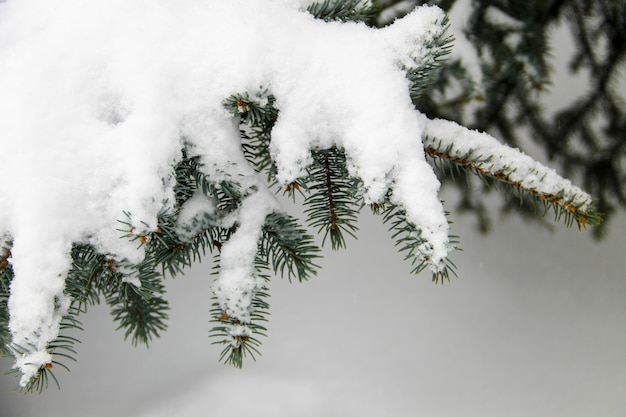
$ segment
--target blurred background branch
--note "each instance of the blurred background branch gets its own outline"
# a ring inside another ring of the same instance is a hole
[[[564,0],[542,1],[494,0],[434,0],[427,2],[416,0],[380,0],[373,25],[384,26],[408,13],[420,4],[435,4],[451,14],[453,8],[469,8],[463,33],[456,33],[457,39],[447,64],[441,67],[429,94],[413,98],[418,109],[430,117],[452,120],[476,130],[487,132],[511,145],[542,156],[563,175],[580,185],[593,195],[598,211],[605,214],[605,222],[592,231],[599,238],[610,225],[611,214],[626,207],[626,117],[624,95],[626,88],[624,69],[626,50],[626,0]],[[490,186],[468,176],[466,181],[444,181],[460,190],[459,210],[475,213],[481,231],[489,230],[492,216],[485,204],[482,195]],[[562,76],[559,66],[565,66],[577,84],[574,99],[553,103],[553,89]],[[542,222],[541,212],[536,215],[531,202],[521,202],[499,194],[501,213],[515,212]],[[565,51],[554,51],[555,36],[566,33],[572,46],[566,62],[557,65],[555,56]]]

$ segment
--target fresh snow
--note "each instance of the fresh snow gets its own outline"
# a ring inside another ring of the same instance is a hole
[[[261,229],[268,214],[279,209],[273,196],[266,192],[259,191],[243,201],[237,217],[239,226],[234,234],[222,247],[220,254],[220,274],[213,286],[213,290],[220,304],[221,309],[231,317],[237,317],[242,323],[250,323],[250,318],[252,298],[264,285],[264,280],[255,274],[255,258],[261,233]]]
[[[272,134],[271,150],[281,182],[287,183],[301,176],[310,160],[310,149],[335,145],[346,149],[351,174],[363,180],[365,201],[378,202],[392,188],[392,200],[405,208],[409,220],[418,226],[432,247],[432,269],[439,269],[448,252],[448,224],[438,196],[439,183],[426,159],[420,138],[431,123],[412,107],[402,66],[413,66],[428,57],[423,44],[441,32],[442,10],[423,6],[383,30],[376,30],[357,23],[325,23],[302,11],[305,0],[154,0],[148,1],[10,0],[0,4],[0,176],[0,236],[11,236],[11,262],[15,275],[10,288],[10,327],[15,345],[31,347],[15,364],[23,374],[23,385],[50,359],[45,346],[58,336],[59,323],[70,302],[64,294],[64,279],[71,265],[70,250],[74,242],[90,243],[103,253],[128,265],[142,260],[142,248],[122,237],[119,220],[129,221],[140,233],[156,230],[156,217],[166,201],[173,201],[172,167],[185,147],[191,156],[199,156],[207,174],[236,178],[245,190],[259,189],[247,197],[231,222],[240,224],[237,232],[221,251],[222,272],[213,287],[224,310],[245,320],[251,293],[261,285],[252,273],[256,243],[266,214],[281,209],[242,155],[237,121],[222,104],[229,95],[266,89],[276,96],[280,115]],[[193,198],[181,217],[191,221],[215,210],[209,203],[201,204]]]
[[[534,190],[540,194],[551,195],[561,195],[562,199],[584,211],[590,207],[591,199],[589,195],[566,179],[559,176],[555,170],[544,166],[519,150],[502,144],[490,135],[463,127],[453,122],[439,119],[427,120],[424,132],[424,143],[429,144],[440,143],[439,148],[447,149],[451,157],[464,159],[470,153],[474,154],[472,161],[475,167],[485,172],[496,173],[505,172],[511,182],[519,184],[521,188]]]

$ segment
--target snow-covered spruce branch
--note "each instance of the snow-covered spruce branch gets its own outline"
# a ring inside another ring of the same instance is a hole
[[[224,361],[239,367],[245,354],[256,355],[267,314],[267,270],[301,280],[315,275],[318,251],[311,236],[282,210],[265,178],[292,192],[304,192],[309,225],[328,235],[333,247],[345,246],[342,232],[355,233],[358,208],[369,204],[381,210],[398,245],[418,271],[429,268],[436,279],[448,277],[448,253],[455,245],[438,193],[440,184],[426,158],[422,136],[453,140],[415,109],[410,96],[423,94],[448,45],[445,14],[436,7],[421,7],[381,31],[356,23],[343,23],[343,15],[353,17],[352,11],[334,7],[341,2],[324,2],[329,22],[317,18],[284,0],[155,0],[150,5],[122,0],[78,1],[11,0],[0,4],[0,135],[3,154],[0,188],[0,235],[3,239],[0,261],[0,321],[9,320],[0,330],[0,337],[15,358],[15,371],[21,374],[20,385],[27,390],[42,388],[60,358],[74,358],[73,339],[65,331],[80,328],[77,317],[103,296],[126,335],[135,343],[146,344],[164,330],[168,307],[163,295],[165,274],[176,275],[211,251],[216,259],[212,317]],[[366,2],[350,1],[342,4],[358,8]],[[440,148],[452,156],[453,147]]]
[[[288,277],[290,281],[295,278],[299,281],[306,280],[317,273],[318,266],[314,262],[318,257],[319,249],[315,244],[313,238],[290,216],[274,212],[267,216],[264,223],[254,259],[254,273],[248,287],[244,292],[247,299],[235,301],[237,305],[248,304],[243,315],[229,308],[223,300],[234,301],[228,297],[220,297],[219,292],[223,290],[222,285],[231,285],[221,278],[213,285],[218,286],[211,311],[212,322],[217,324],[211,329],[211,337],[218,339],[213,344],[224,345],[219,359],[241,369],[244,358],[249,355],[253,358],[261,353],[257,349],[261,343],[257,336],[265,336],[266,329],[261,323],[267,321],[269,304],[265,301],[268,297],[266,283],[271,277],[267,274],[271,269],[277,274]],[[220,273],[222,268],[219,255],[216,260],[216,274]]]
[[[563,217],[568,226],[576,222],[579,228],[589,225],[596,226],[602,221],[602,215],[595,210],[591,196],[568,180],[561,177],[552,169],[545,166],[518,150],[504,145],[488,134],[471,130],[450,121],[437,119],[428,121],[424,131],[423,142],[427,154],[436,159],[441,159],[452,165],[451,169],[464,168],[484,178],[488,178],[507,186],[517,193],[525,193],[538,202],[553,208],[557,218]]]
[[[237,367],[241,367],[243,358],[248,354],[254,357],[260,343],[255,336],[264,334],[266,329],[259,322],[266,321],[265,317],[269,306],[265,300],[267,289],[265,283],[270,279],[266,272],[271,267],[275,273],[303,281],[316,274],[316,266],[314,261],[319,251],[312,238],[289,216],[277,212],[273,202],[265,190],[256,192],[242,200],[233,234],[220,247],[216,270],[217,278],[212,286],[215,297],[214,306],[211,312],[213,322],[218,323],[212,330],[212,336],[221,338],[213,343],[225,345],[219,358]]]
[[[69,372],[70,370],[66,364],[67,360],[76,361],[77,352],[74,346],[81,342],[74,337],[63,333],[69,330],[83,330],[81,322],[77,320],[78,312],[75,307],[70,307],[68,313],[60,320],[59,330],[60,334],[46,346],[47,355],[44,364],[40,366],[36,374],[31,378],[20,388],[22,392],[31,393],[35,392],[41,393],[49,387],[51,380],[60,390],[60,384],[52,368],[60,367]],[[8,346],[11,356],[18,358],[21,357],[32,357],[32,347],[24,347],[13,343]],[[19,367],[15,367],[6,374],[16,374],[20,372]],[[27,363],[23,365],[31,365]]]
[[[384,223],[389,225],[389,230],[400,253],[404,254],[404,261],[410,261],[414,267],[410,273],[419,274],[430,265],[430,257],[433,249],[428,240],[423,237],[421,230],[412,223],[407,220],[406,214],[402,207],[387,200],[379,204],[377,203],[371,205],[372,212],[377,215],[382,215]],[[456,276],[456,266],[449,258],[445,258],[441,267],[432,270],[432,281],[436,283],[443,283],[450,280],[450,275]],[[451,249],[457,249],[458,237],[453,235],[449,235],[449,243]]]

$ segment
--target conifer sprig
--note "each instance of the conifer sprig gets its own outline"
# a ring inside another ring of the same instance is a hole
[[[71,297],[71,304],[66,315],[62,318],[59,329],[59,337],[47,344],[47,350],[52,357],[51,361],[41,366],[35,376],[24,386],[20,387],[20,391],[24,393],[42,392],[47,389],[51,381],[60,389],[60,384],[53,371],[59,367],[69,371],[66,361],[76,361],[77,352],[75,348],[76,343],[80,343],[79,339],[69,335],[68,331],[83,331],[82,324],[77,317],[86,310],[87,306],[98,302],[99,287],[94,283],[101,275],[98,266],[103,257],[97,254],[93,248],[87,245],[74,245],[72,252],[73,265],[68,275],[65,292]],[[5,356],[16,357],[27,354],[32,350],[27,346],[20,346],[11,342],[11,336],[8,330],[9,315],[8,310],[9,286],[13,276],[12,267],[7,263],[0,271],[0,333],[1,353]],[[19,373],[15,368],[6,373]],[[10,255],[10,250],[6,249],[6,260]]]
[[[212,254],[230,233],[228,229],[218,225],[221,217],[217,214],[213,216],[205,213],[203,216],[191,219],[188,224],[178,224],[179,211],[163,210],[158,216],[158,226],[157,231],[151,233],[146,245],[146,250],[153,258],[155,264],[161,266],[163,276],[175,277],[184,272],[185,268],[191,267],[194,263],[199,262],[206,256],[207,248]]]
[[[213,304],[210,312],[211,318],[210,322],[215,323],[209,332],[211,338],[217,339],[211,344],[224,346],[220,354],[219,360],[236,368],[242,368],[244,359],[249,356],[254,360],[261,355],[259,348],[261,344],[259,337],[266,337],[267,328],[260,323],[267,322],[267,316],[269,312],[269,304],[265,301],[269,297],[268,288],[264,285],[259,285],[253,291],[249,313],[249,321],[243,321],[236,317],[231,317],[221,306],[217,297],[213,296]],[[255,261],[255,278],[269,283],[269,276],[267,272],[269,268],[268,257],[262,257],[263,249],[259,243],[259,249]],[[219,256],[217,256],[214,265],[214,274],[219,273]]]
[[[530,4],[476,0],[465,24],[468,51],[458,54],[438,72],[434,87],[414,102],[417,108],[429,117],[452,120],[480,131],[490,132],[511,146],[520,146],[520,138],[527,137],[534,141],[567,177],[574,176],[594,198],[597,210],[602,212],[604,219],[592,232],[599,239],[607,229],[609,219],[617,206],[626,207],[626,173],[623,161],[626,150],[625,122],[626,118],[623,89],[616,88],[623,76],[623,66],[626,55],[625,0],[534,2]],[[546,111],[546,93],[555,82],[551,47],[556,26],[570,33],[573,49],[565,59],[572,76],[576,76],[578,88],[570,89],[571,98]],[[382,27],[407,14],[411,8],[402,6],[421,3],[416,0],[387,0],[379,2],[377,26]],[[537,206],[522,204],[517,211],[523,215],[542,215],[541,204]],[[469,204],[464,208],[475,213],[482,225],[486,225],[482,204]],[[427,2],[448,11],[455,5],[455,0],[435,0]],[[472,194],[462,182],[456,182],[467,200],[477,201],[481,196]],[[469,54],[478,58],[478,65],[471,64],[465,58]],[[560,218],[576,221],[564,212]]]
[[[546,192],[540,189],[530,186],[523,181],[513,179],[512,176],[518,168],[514,166],[494,166],[495,155],[484,155],[478,151],[470,151],[458,152],[452,144],[445,145],[440,141],[426,138],[424,142],[426,154],[433,158],[433,162],[439,169],[443,173],[454,175],[455,171],[463,169],[475,174],[489,185],[498,184],[504,186],[522,201],[526,195],[543,207],[544,214],[550,208],[554,210],[556,220],[563,220],[567,226],[571,226],[575,222],[580,229],[587,225],[596,226],[602,221],[602,216],[583,194],[561,189],[555,192]],[[547,174],[538,170],[533,170],[530,174],[539,178],[538,184]]]
[[[322,245],[329,239],[333,250],[341,249],[346,247],[344,233],[356,238],[358,215],[360,207],[360,201],[357,180],[351,178],[347,170],[347,162],[344,152],[335,147],[325,150],[313,151],[313,162],[307,169],[308,176],[298,181],[306,196],[304,201],[305,211],[309,225],[317,229],[318,233],[324,232]]]
[[[78,311],[82,313],[86,312],[88,306],[99,303],[101,294],[106,294],[113,291],[112,287],[115,281],[115,275],[116,269],[114,260],[103,255],[97,252],[95,248],[89,245],[79,244],[75,244],[72,248],[72,267],[68,274],[65,291],[72,299],[75,307]]]
[[[431,268],[433,282],[437,283],[446,281],[450,281],[450,275],[456,276],[456,267],[453,262],[446,258],[441,265],[433,265],[432,258],[432,246],[422,235],[421,230],[407,220],[406,213],[402,208],[386,199],[385,202],[372,205],[372,210],[374,214],[382,214],[383,218],[383,223],[389,224],[389,230],[392,234],[391,236],[395,241],[395,245],[399,248],[399,252],[404,254],[404,261],[410,261],[414,267],[410,273],[418,274],[428,267]],[[451,249],[457,249],[458,240],[456,236],[449,236],[449,244]]]
[[[174,180],[175,178],[174,193],[177,207],[181,207],[183,203],[193,196],[198,187],[197,183],[198,169],[197,158],[190,158],[184,148],[181,152],[181,159],[174,167]]]
[[[295,219],[290,216],[275,212],[267,216],[259,246],[259,252],[258,257],[262,259],[271,259],[272,270],[282,276],[287,276],[290,282],[294,278],[301,282],[308,279],[317,274],[318,265],[313,262],[319,257],[320,248],[315,243],[313,237],[300,227]]]
[[[340,22],[354,21],[371,22],[376,13],[376,8],[374,3],[369,0],[324,0],[320,2],[314,2],[307,7],[307,11],[317,18],[327,21],[342,21]]]
[[[132,268],[136,270],[128,274],[124,274],[115,291],[107,295],[106,301],[111,307],[114,321],[119,322],[118,330],[124,329],[124,338],[131,336],[131,341],[134,346],[141,342],[147,346],[152,339],[159,336],[161,331],[166,330],[169,306],[163,295],[165,291],[160,274],[155,271],[153,265],[142,264]]]
[[[61,334],[53,341],[47,345],[47,350],[52,357],[51,361],[39,367],[35,376],[28,381],[26,385],[20,387],[20,392],[27,394],[36,392],[41,393],[49,387],[50,381],[54,382],[58,389],[60,389],[60,385],[55,373],[55,368],[61,367],[69,372],[69,368],[63,361],[69,360],[75,362],[77,353],[73,346],[81,341],[64,333],[70,330],[83,330],[82,324],[76,317],[81,313],[76,307],[70,307],[67,314],[61,319],[60,330]],[[16,358],[29,353],[31,349],[27,347],[21,346],[12,343],[7,346],[12,356]],[[18,370],[14,368],[6,373],[8,374],[19,374]]]
[[[247,160],[258,172],[266,171],[269,181],[273,181],[276,173],[276,168],[271,156],[269,149],[272,129],[278,118],[278,109],[274,106],[276,99],[265,89],[260,89],[257,93],[252,95],[248,93],[232,95],[224,103],[232,114],[240,118],[241,125],[240,132],[242,143],[242,149]]]
[[[242,367],[244,358],[250,356],[254,361],[260,354],[259,348],[261,344],[259,337],[266,336],[266,327],[262,324],[266,322],[270,304],[266,301],[269,295],[267,286],[259,282],[267,283],[270,279],[269,270],[287,277],[291,281],[293,277],[301,281],[306,280],[317,273],[319,266],[314,263],[320,249],[314,244],[313,237],[307,234],[292,217],[281,213],[271,213],[266,218],[258,245],[254,263],[255,270],[254,277],[259,283],[253,291],[249,311],[249,320],[244,321],[240,318],[230,316],[220,305],[219,301],[214,297],[211,312],[211,322],[215,324],[210,331],[210,336],[216,339],[213,344],[224,346],[220,354],[220,361],[238,368]],[[219,255],[215,259],[214,274],[219,274]]]
[[[409,92],[413,102],[417,102],[425,91],[429,90],[431,86],[437,82],[439,70],[443,65],[451,51],[453,46],[454,37],[446,33],[450,25],[449,19],[446,17],[441,24],[441,30],[430,40],[422,46],[429,51],[426,59],[420,60],[419,65],[408,68],[405,68],[406,75],[410,82]]]
[[[111,284],[113,280],[112,261],[96,251],[91,245],[75,244],[71,249],[72,267],[67,275],[65,293],[71,297],[71,306],[61,322],[57,338],[48,344],[47,349],[53,359],[39,368],[37,375],[19,390],[25,393],[41,392],[48,388],[51,381],[60,388],[59,382],[53,370],[59,367],[69,371],[68,367],[64,362],[68,360],[76,362],[77,352],[73,346],[81,342],[76,337],[70,336],[68,332],[83,330],[81,322],[77,319],[79,315],[86,312],[88,306],[99,303],[100,295],[112,292]],[[0,333],[0,336],[6,336],[6,340],[2,340],[4,353],[12,356],[27,354],[32,350],[27,347],[16,345],[10,342],[10,335],[7,330],[6,335]],[[8,312],[6,308],[6,303],[8,299],[8,285],[0,296],[0,303],[5,309],[0,308],[0,314],[6,312],[5,322],[1,329],[5,331],[8,327]],[[6,283],[10,282],[10,265],[6,274],[0,274],[1,278],[6,278]],[[8,373],[18,373],[14,368]],[[7,296],[4,300],[2,295]]]

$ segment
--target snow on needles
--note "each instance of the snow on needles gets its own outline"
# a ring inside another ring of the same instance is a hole
[[[437,195],[439,184],[426,160],[420,139],[425,123],[411,104],[401,65],[421,59],[421,44],[439,31],[443,13],[438,8],[422,7],[388,28],[376,31],[361,24],[325,23],[296,8],[298,2],[259,0],[162,0],[140,1],[114,0],[11,0],[0,4],[0,171],[0,236],[8,234],[13,241],[11,263],[15,274],[11,285],[9,326],[15,344],[31,348],[16,361],[25,383],[50,359],[45,346],[58,336],[59,322],[70,304],[64,292],[64,279],[71,265],[70,250],[74,242],[88,243],[110,257],[132,263],[142,260],[142,249],[120,237],[119,222],[127,211],[135,228],[155,230],[156,216],[165,201],[172,201],[172,168],[184,147],[200,157],[206,169],[240,178],[249,185],[258,180],[241,153],[236,123],[223,105],[223,100],[232,94],[267,88],[276,96],[280,115],[272,136],[272,154],[277,164],[279,181],[288,182],[298,177],[310,160],[309,149],[335,144],[346,149],[352,174],[362,179],[368,201],[379,201],[392,186],[394,200],[405,206],[409,220],[419,226],[434,246],[433,262],[435,266],[446,256],[448,226]],[[242,206],[239,232],[233,237],[232,247],[222,249],[228,276],[216,288],[229,309],[236,313],[236,294],[257,284],[246,278],[253,260],[254,245],[265,213],[278,209],[264,191]],[[252,206],[264,208],[253,215]],[[253,257],[240,262],[242,254]]]
[[[568,180],[558,175],[556,171],[541,164],[519,150],[502,144],[490,135],[463,127],[454,122],[438,119],[426,120],[426,126],[424,130],[424,145],[439,142],[438,149],[445,149],[452,159],[464,159],[473,153],[472,164],[477,170],[493,173],[505,173],[509,181],[517,184],[522,188],[546,195],[560,195],[560,198],[583,211],[590,208],[592,201],[591,196],[573,184]]]

